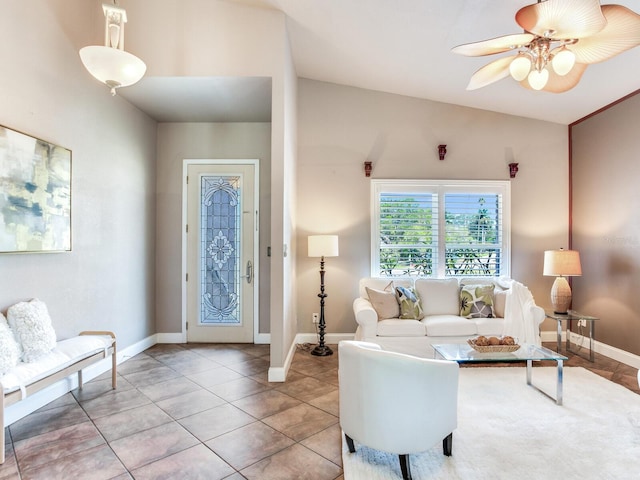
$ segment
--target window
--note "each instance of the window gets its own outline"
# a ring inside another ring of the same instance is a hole
[[[510,206],[510,183],[506,181],[445,181],[423,180],[372,180],[372,276],[428,276],[441,278],[447,276],[489,276],[510,275],[510,236],[509,232]]]

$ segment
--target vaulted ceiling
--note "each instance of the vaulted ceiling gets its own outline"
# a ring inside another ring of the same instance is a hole
[[[457,45],[522,32],[514,18],[516,11],[534,0],[224,0],[257,8],[277,9],[285,14],[296,70],[299,77],[369,89],[566,124],[577,120],[640,88],[640,48],[636,47],[602,63],[590,65],[578,85],[568,92],[557,94],[527,90],[509,77],[476,91],[467,91],[466,86],[472,74],[495,57],[465,57],[451,53],[451,48]],[[614,0],[640,14],[640,0]]]

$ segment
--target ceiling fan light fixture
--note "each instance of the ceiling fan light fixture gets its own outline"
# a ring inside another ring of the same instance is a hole
[[[560,76],[564,76],[569,73],[575,64],[576,58],[575,54],[570,50],[563,46],[558,52],[554,54],[551,62],[554,72]]]
[[[607,60],[625,51],[640,45],[640,15],[621,5],[600,5],[600,0],[538,0],[534,4],[526,6],[517,11],[515,20],[525,33],[506,35],[478,42],[464,44],[453,48],[451,52],[468,56],[485,56],[511,51],[515,54],[490,63],[476,71],[472,76],[467,89],[472,90],[483,87],[510,76],[520,83],[522,87],[556,93],[566,92],[577,85],[588,65]],[[522,55],[529,57],[530,64],[528,71]]]
[[[535,69],[530,72],[528,76],[528,81],[531,87],[535,90],[540,90],[544,88],[548,81],[549,77],[548,69],[544,68],[539,71]]]
[[[89,46],[82,48],[79,53],[82,63],[92,76],[109,87],[112,95],[116,94],[116,88],[129,86],[138,82],[144,75],[146,71],[146,66],[144,62],[133,54],[124,51],[124,25],[127,21],[126,11],[114,5],[102,4],[105,17],[105,46]]]
[[[513,79],[517,81],[521,81],[525,79],[529,73],[531,69],[531,60],[528,55],[521,53],[516,56],[516,58],[510,63],[509,70],[511,75]]]

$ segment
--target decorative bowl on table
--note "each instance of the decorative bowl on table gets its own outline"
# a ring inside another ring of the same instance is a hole
[[[482,335],[475,338],[467,340],[468,344],[475,350],[482,353],[487,353],[494,352],[504,353],[517,351],[520,347],[516,338],[509,336],[504,336],[500,337],[492,336],[487,337]]]

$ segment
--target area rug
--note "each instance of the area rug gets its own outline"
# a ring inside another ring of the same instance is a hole
[[[450,479],[478,480],[487,479],[547,480],[556,479],[640,479],[640,396],[580,367],[564,368],[564,401],[561,407],[537,390],[526,385],[525,368],[503,368],[461,368],[459,381],[458,426],[453,435],[453,453],[450,458],[443,455],[441,442],[425,453],[410,456],[413,480]],[[345,480],[394,480],[402,478],[397,456],[376,451],[356,443],[356,454],[349,453],[343,435],[343,466]],[[533,383],[555,397],[556,367],[538,367],[533,369]],[[398,404],[389,408],[402,408],[400,398]]]

